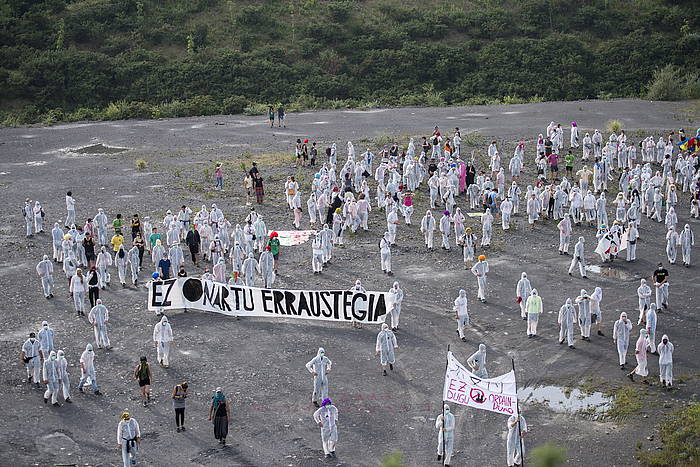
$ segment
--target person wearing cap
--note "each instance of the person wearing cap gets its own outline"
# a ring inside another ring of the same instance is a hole
[[[121,416],[117,429],[117,448],[121,450],[122,454],[123,467],[129,467],[136,464],[136,457],[140,444],[141,436],[139,424],[136,419],[132,418],[128,412],[124,412]]]
[[[478,262],[472,266],[471,271],[474,276],[476,276],[478,284],[478,297],[481,302],[484,303],[486,302],[486,292],[487,278],[489,270],[489,266],[485,255],[480,255],[478,258]]]
[[[35,269],[38,275],[41,279],[42,287],[45,298],[48,299],[53,298],[53,274],[54,270],[53,268],[53,264],[49,258],[48,255],[44,255],[42,260],[38,263]]]
[[[20,360],[25,366],[27,374],[27,380],[30,384],[34,383],[37,388],[40,387],[40,383],[41,361],[44,357],[41,347],[41,345],[34,332],[30,332],[27,340],[22,345],[20,353]]]
[[[109,313],[108,309],[102,303],[102,299],[96,299],[96,305],[89,311],[88,318],[94,329],[95,339],[98,350],[104,347],[108,350],[112,348],[110,343],[108,331]]]
[[[162,316],[161,320],[154,326],[153,335],[153,342],[157,349],[157,357],[160,364],[166,368],[169,368],[169,361],[170,347],[173,340],[173,333],[172,328],[166,316]]]
[[[436,417],[435,427],[438,431],[437,461],[442,461],[444,466],[449,466],[453,454],[454,440],[455,418],[447,404],[443,404],[443,412]]]
[[[26,226],[26,237],[29,238],[33,237],[34,218],[33,209],[30,198],[26,198],[24,208],[23,206],[22,211]]]
[[[209,408],[208,420],[213,422],[214,436],[222,446],[226,444],[226,439],[228,432],[228,427],[231,418],[230,413],[230,407],[223,392],[221,387],[217,387],[213,396],[211,404]]]
[[[161,283],[160,273],[156,272],[151,273],[151,280],[149,281],[145,284],[145,288],[149,290],[153,287],[152,283]],[[160,307],[155,307],[155,314],[157,317],[162,315],[162,314],[164,310],[162,306],[158,306]]]
[[[94,359],[95,357],[92,344],[87,344],[85,350],[81,355],[80,359],[81,377],[78,386],[78,391],[82,393],[83,391],[83,387],[87,382],[89,377],[91,381],[91,385],[95,395],[101,395],[96,380],[96,372],[94,364]]]
[[[335,450],[338,439],[337,425],[338,417],[338,410],[332,403],[331,399],[326,397],[323,400],[320,408],[315,411],[313,415],[314,420],[320,428],[323,450],[326,458],[336,458]]]

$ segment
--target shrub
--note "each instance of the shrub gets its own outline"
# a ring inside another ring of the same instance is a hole
[[[196,96],[186,101],[188,112],[188,116],[211,115],[219,113],[220,107],[209,94],[204,96]]]
[[[535,467],[557,467],[563,465],[566,461],[566,449],[553,443],[547,443],[547,444],[534,448],[530,456],[528,465],[531,465]]]
[[[647,92],[646,97],[651,100],[666,100],[670,101],[686,99],[693,99],[700,98],[700,76],[695,72],[684,72],[681,68],[669,64],[662,68],[655,70]]]
[[[89,108],[83,108],[81,107],[65,116],[65,120],[69,122],[83,121],[88,120],[98,120],[100,117],[100,112],[97,110]]]
[[[244,112],[245,115],[253,116],[254,115],[262,115],[266,114],[268,109],[268,105],[259,103],[251,103],[245,107]]]
[[[143,170],[147,168],[147,161],[146,161],[143,159],[137,159],[135,165],[137,170]]]
[[[657,451],[646,451],[641,453],[640,460],[643,465],[651,467],[680,466],[696,465],[700,457],[700,404],[693,403],[669,415],[660,425],[660,437],[664,447]]]
[[[101,116],[103,120],[120,120],[134,118],[150,118],[154,115],[151,108],[148,104],[141,102],[131,102],[119,101],[110,103],[107,108],[104,109]]]
[[[606,125],[608,133],[619,133],[623,126],[622,122],[618,120],[609,120]]]
[[[380,467],[404,467],[405,465],[403,459],[402,452],[397,451],[383,457],[381,462]]]
[[[243,96],[237,95],[228,97],[223,100],[222,108],[222,112],[227,115],[236,114],[242,114],[249,102],[247,98]]]

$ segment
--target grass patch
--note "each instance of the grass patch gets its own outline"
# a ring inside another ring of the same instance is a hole
[[[402,453],[400,451],[396,451],[383,457],[381,462],[380,467],[403,467],[406,465],[404,462]]]
[[[613,132],[617,134],[617,132],[618,134],[623,127],[623,126],[622,122],[618,120],[609,120],[606,125],[606,126],[608,133]]]
[[[534,448],[529,457],[528,465],[539,467],[557,467],[565,464],[566,460],[566,448],[551,442]]]
[[[138,159],[137,161],[136,159],[135,165],[136,169],[141,170],[143,170],[147,168],[148,166],[147,161],[143,159]]]
[[[661,450],[655,451],[645,451],[640,454],[639,459],[642,465],[649,467],[684,466],[700,466],[700,403],[694,403],[674,412],[663,420],[660,426],[660,435],[663,445]]]
[[[614,397],[611,408],[605,414],[606,418],[613,419],[624,419],[639,412],[643,405],[643,399],[644,395],[640,389],[634,386],[624,386],[620,388],[609,392],[608,391],[607,395]]]

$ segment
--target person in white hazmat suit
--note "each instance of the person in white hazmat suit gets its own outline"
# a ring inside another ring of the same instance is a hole
[[[123,467],[128,467],[136,465],[136,457],[140,443],[141,436],[139,424],[136,419],[132,418],[128,412],[125,412],[121,415],[117,430],[117,445],[122,454]]]
[[[449,466],[452,458],[454,445],[454,440],[455,418],[447,404],[444,404],[443,408],[443,412],[439,414],[436,418],[435,426],[438,431],[437,460],[439,461],[443,460],[443,465]]]
[[[108,330],[109,316],[109,312],[106,306],[103,304],[101,299],[97,299],[96,304],[90,311],[88,315],[88,321],[92,324],[94,331],[96,344],[98,349],[105,348],[109,350],[111,347]]]
[[[392,305],[390,310],[391,322],[391,331],[397,331],[399,327],[399,322],[401,311],[402,303],[404,295],[403,291],[400,287],[398,281],[395,281],[391,289],[389,289],[389,293],[392,299]]]
[[[485,344],[479,344],[479,349],[474,353],[467,359],[467,364],[470,368],[472,372],[476,376],[484,379],[488,379],[488,373],[486,367],[486,348]]]
[[[649,308],[646,314],[647,345],[652,354],[659,355],[657,349],[655,339],[656,335],[657,319],[656,304],[652,303]]]
[[[179,242],[176,242],[169,250],[169,257],[171,261],[171,271],[175,272],[179,271],[181,265],[184,265],[184,253],[181,246]],[[132,272],[133,270],[133,263],[132,265]]]
[[[38,389],[40,387],[41,369],[41,361],[44,357],[41,350],[41,345],[34,332],[31,332],[28,339],[22,344],[20,355],[20,359],[25,366],[27,374],[27,381],[34,384]]]
[[[638,301],[639,307],[639,314],[638,325],[640,325],[644,322],[646,322],[646,314],[652,302],[650,301],[652,293],[651,289],[647,283],[646,279],[640,279],[640,285],[637,290]]]
[[[122,286],[122,287],[126,287],[126,277],[128,260],[128,256],[123,244],[119,248],[115,255],[114,261],[117,267],[119,280]]]
[[[306,368],[313,376],[313,390],[311,398],[312,403],[317,407],[319,407],[319,399],[324,399],[328,397],[328,375],[331,372],[332,362],[326,357],[324,348],[318,347],[317,355],[306,364]]]
[[[433,244],[434,232],[436,228],[436,223],[431,211],[429,209],[424,216],[421,221],[421,225],[420,229],[424,236],[424,241],[426,246],[428,250],[433,250]]]
[[[272,288],[276,277],[274,270],[274,259],[271,250],[271,246],[266,246],[263,252],[261,253],[259,258],[260,272],[263,279],[263,286],[266,288]]]
[[[398,349],[397,341],[394,332],[390,330],[387,324],[383,323],[380,331],[377,336],[375,350],[376,355],[380,356],[380,362],[382,367],[383,375],[386,376],[387,372],[386,370],[387,364],[393,372],[393,365],[395,362],[395,349]]]
[[[311,244],[312,254],[312,270],[314,274],[321,274],[323,269],[323,251],[321,237],[317,232]]]
[[[591,299],[586,290],[581,288],[580,295],[575,300],[575,301],[579,308],[578,313],[578,321],[581,333],[581,339],[585,341],[590,341],[591,315]]]
[[[60,376],[60,369],[57,359],[57,355],[55,351],[51,351],[48,358],[43,363],[43,368],[42,375],[44,384],[46,384],[47,388],[43,397],[45,405],[50,397],[52,405],[57,407],[61,405],[58,402],[58,397],[61,383]]]
[[[631,320],[628,320],[625,312],[622,312],[619,319],[615,322],[613,330],[613,341],[616,345],[618,353],[620,368],[624,371],[626,362],[626,354],[628,349],[629,343],[630,332],[632,328],[632,324]]]
[[[153,337],[153,342],[157,349],[157,357],[159,364],[166,368],[169,368],[169,356],[171,348],[171,343],[174,341],[172,328],[166,316],[162,316],[161,320],[154,326]]]
[[[100,289],[105,290],[105,286],[109,284],[111,280],[111,276],[107,268],[112,265],[113,261],[111,256],[104,246],[102,246],[100,251],[97,256],[96,265],[96,270],[97,268],[99,282],[98,283]]]
[[[536,289],[533,288],[530,295],[527,300],[526,306],[527,312],[527,334],[529,338],[537,337],[537,329],[540,315],[543,313],[543,302]]]
[[[532,291],[532,287],[526,272],[521,272],[521,278],[518,282],[516,288],[516,302],[520,305],[521,317],[525,321],[527,318],[526,303]]]
[[[324,398],[321,407],[316,410],[313,415],[314,420],[320,428],[321,440],[324,452],[326,458],[336,458],[335,450],[338,439],[337,427],[338,415],[338,411],[329,398]]]
[[[92,344],[87,344],[85,350],[81,355],[80,359],[81,377],[78,386],[78,392],[84,392],[83,387],[87,382],[88,378],[90,379],[91,385],[95,395],[101,395],[101,392],[99,391],[96,379],[96,370],[94,364],[95,355]]]
[[[61,382],[61,387],[64,399],[68,403],[72,403],[72,400],[70,396],[70,382],[68,370],[68,363],[65,357],[65,354],[63,350],[58,350],[57,354],[57,358],[59,373],[59,378]]]
[[[528,430],[527,423],[521,412],[520,408],[518,408],[518,415],[514,414],[510,416],[507,422],[507,426],[508,430],[506,446],[507,450],[507,463],[508,467],[512,467],[518,465],[522,465],[524,453],[524,439],[525,435]]]
[[[260,274],[260,267],[258,261],[254,257],[253,253],[249,252],[247,258],[243,261],[242,268],[242,275],[246,286],[250,287],[254,287],[254,279],[256,270]]]
[[[694,245],[694,236],[689,224],[685,224],[683,231],[680,234],[679,242],[680,242],[682,257],[682,262],[685,267],[690,267],[691,261],[691,250]]]
[[[670,341],[667,335],[663,335],[657,350],[659,355],[659,370],[661,383],[667,390],[671,390],[673,381],[673,356],[674,346]]]
[[[558,316],[558,324],[560,325],[559,344],[563,344],[566,337],[569,348],[574,349],[574,324],[577,318],[576,310],[572,303],[571,298],[567,298],[566,303],[560,308]]]
[[[133,246],[132,248],[128,250],[127,257],[130,268],[132,284],[137,287],[138,278],[138,274],[140,269],[140,265],[139,250],[137,246]]]
[[[646,349],[646,345],[647,333],[646,329],[642,328],[638,339],[635,345],[635,357],[637,362],[637,366],[627,375],[633,382],[634,380],[634,374],[644,377],[648,376],[647,360]]]
[[[478,258],[478,262],[472,266],[471,271],[473,275],[477,278],[478,286],[478,298],[482,303],[486,302],[486,294],[487,278],[489,270],[489,266],[485,255],[480,255]]]
[[[59,222],[56,222],[51,232],[52,239],[53,253],[53,260],[56,262],[63,262],[63,257],[62,244],[64,233],[60,226]]]
[[[578,265],[580,274],[582,278],[587,278],[585,267],[586,266],[585,257],[584,247],[585,241],[584,237],[580,236],[577,243],[575,244],[573,257],[569,268],[568,273],[571,276],[576,266]]]
[[[455,299],[453,309],[455,311],[458,324],[457,325],[457,332],[459,336],[462,341],[466,341],[464,334],[464,325],[469,326],[470,322],[468,311],[468,301],[465,289],[460,289],[459,296]]]
[[[391,236],[389,232],[385,232],[384,236],[380,240],[379,244],[380,250],[380,260],[382,271],[389,276],[393,275],[391,263]]]
[[[46,299],[53,298],[53,288],[54,284],[53,273],[54,271],[53,264],[49,258],[48,255],[44,255],[42,260],[37,264],[36,268],[36,272],[41,279],[42,287],[43,292]]]

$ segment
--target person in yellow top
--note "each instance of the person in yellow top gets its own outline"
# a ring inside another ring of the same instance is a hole
[[[113,251],[118,252],[121,246],[124,242],[124,238],[121,232],[117,232],[111,239],[111,244],[113,247]]]
[[[527,299],[526,305],[527,315],[527,330],[528,338],[536,337],[537,333],[537,328],[539,317],[543,310],[542,298],[538,294],[537,290],[533,288],[530,295]]]

